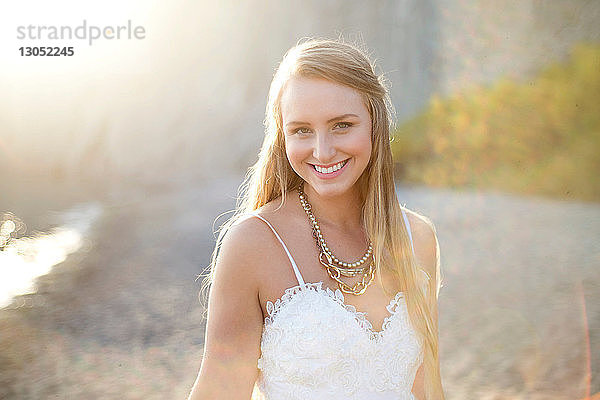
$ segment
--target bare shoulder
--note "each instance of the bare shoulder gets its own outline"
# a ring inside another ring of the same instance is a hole
[[[430,218],[415,211],[409,209],[405,207],[402,207],[406,213],[410,223],[411,227],[411,231],[413,234],[419,234],[427,236],[432,234],[435,235],[435,228],[433,223]]]
[[[276,211],[276,200],[255,211],[263,220],[252,214],[242,215],[230,226],[225,235],[219,253],[219,259],[227,257],[227,263],[232,268],[241,269],[246,278],[261,281],[266,277],[270,276],[270,268],[277,266],[277,262],[268,262],[271,260],[280,262],[288,257],[283,252],[282,247],[274,233],[265,220],[270,224],[277,230],[286,223],[286,215],[283,209]]]
[[[415,253],[417,258],[417,262],[431,278],[435,278],[439,282],[439,244],[437,238],[437,233],[434,225],[430,218],[411,210],[404,208],[410,225]]]
[[[258,218],[249,214],[241,216],[230,226],[225,235],[219,253],[219,258],[222,262],[224,257],[229,262],[223,262],[218,264],[229,265],[233,268],[241,269],[241,273],[248,277],[253,274],[256,275],[258,268],[248,268],[248,266],[257,266],[275,246],[273,234],[268,226]]]
[[[247,296],[254,297],[258,292],[258,288],[261,277],[257,273],[257,266],[256,246],[265,235],[259,224],[252,220],[257,218],[238,218],[225,232],[220,245],[216,262],[213,268],[213,279],[211,283],[211,297],[217,298],[221,302],[222,297],[239,296]]]

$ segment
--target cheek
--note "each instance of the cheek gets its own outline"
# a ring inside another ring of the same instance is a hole
[[[358,136],[349,144],[349,150],[358,157],[364,160],[365,163],[368,162],[371,156],[372,145],[371,138],[371,134],[366,134]]]
[[[309,147],[293,139],[286,139],[285,146],[286,144],[286,153],[288,160],[292,166],[300,166],[303,160],[307,158],[311,153],[311,151]]]

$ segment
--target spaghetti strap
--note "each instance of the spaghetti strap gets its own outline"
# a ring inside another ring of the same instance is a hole
[[[413,243],[411,230],[409,222],[406,214],[403,207],[400,207],[405,223],[407,231],[409,236],[411,247],[413,254],[414,256],[415,254],[414,247]]]
[[[263,217],[256,213],[250,213],[250,215],[257,217],[266,223],[270,228],[273,232],[285,251],[291,263],[298,282],[301,286],[305,284],[304,280],[296,264],[287,247],[279,235],[271,224]]]

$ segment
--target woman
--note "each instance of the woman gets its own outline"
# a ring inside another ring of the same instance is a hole
[[[443,399],[439,367],[437,331],[437,297],[440,287],[439,250],[433,224],[426,218],[402,208],[396,198],[390,142],[390,105],[388,93],[366,56],[356,48],[338,41],[308,40],[288,50],[271,83],[266,118],[266,135],[258,160],[247,177],[242,203],[221,232],[212,261],[204,356],[190,399],[250,399],[255,383],[267,399]]]

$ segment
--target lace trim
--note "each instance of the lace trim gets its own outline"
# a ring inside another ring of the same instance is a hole
[[[286,289],[283,295],[274,302],[266,301],[266,308],[268,315],[265,319],[265,327],[272,324],[279,311],[299,293],[305,290],[313,291],[317,293],[322,293],[329,297],[354,316],[360,327],[368,334],[370,339],[377,341],[383,336],[391,322],[393,316],[398,312],[397,307],[401,298],[403,298],[404,292],[400,291],[391,299],[386,308],[389,313],[383,320],[381,331],[374,330],[372,324],[366,317],[367,313],[358,311],[355,306],[345,303],[344,295],[339,288],[334,291],[327,287],[322,289],[323,281],[317,282],[309,282],[291,287]]]

